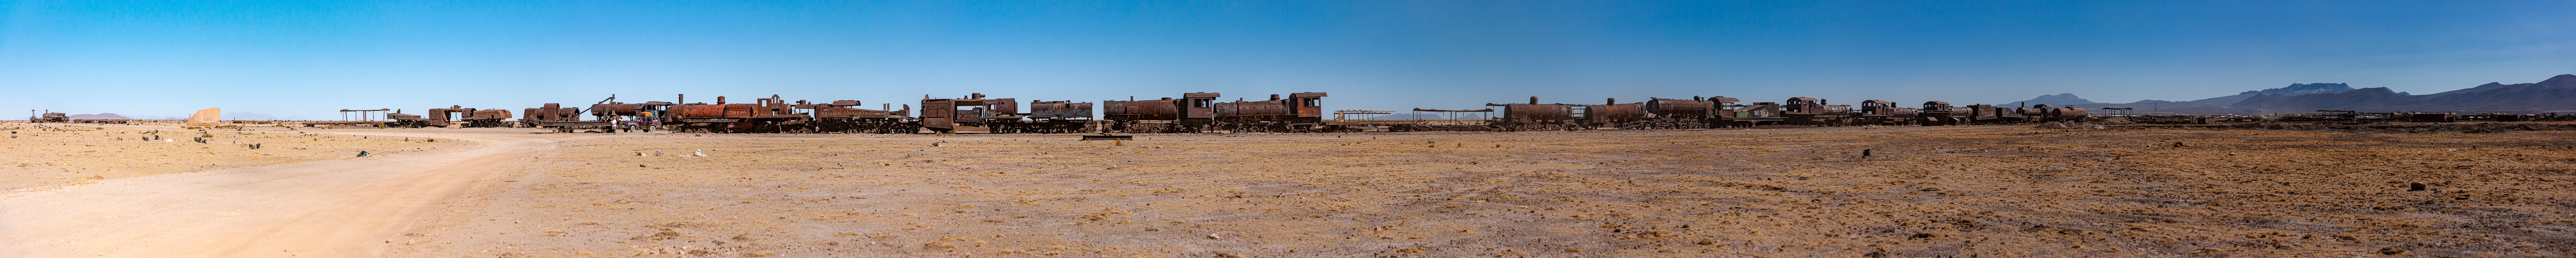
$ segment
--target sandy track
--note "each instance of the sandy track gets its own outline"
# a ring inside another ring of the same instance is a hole
[[[418,153],[276,165],[111,180],[44,191],[23,192],[0,196],[0,257],[378,257],[380,243],[412,221],[425,207],[478,180],[494,177],[509,167],[501,165],[525,154],[552,148],[554,140],[499,131],[398,131],[367,134],[465,139],[476,145],[457,151]]]

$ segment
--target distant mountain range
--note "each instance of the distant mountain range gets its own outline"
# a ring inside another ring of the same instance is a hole
[[[2348,110],[2371,111],[2442,111],[2465,110],[2497,111],[2506,110],[2542,110],[2547,111],[2576,110],[2576,74],[2563,74],[2535,83],[2510,84],[2490,83],[2471,88],[2418,96],[2392,91],[2386,88],[2363,88],[2346,92],[2298,95],[2261,95],[2252,97],[2231,106],[2238,108],[2252,108],[2270,110]]]
[[[1998,105],[2028,105],[2047,104],[2060,106],[2101,107],[2119,106],[2137,108],[2141,105],[2153,105],[2169,110],[2239,112],[2306,112],[2318,110],[2395,111],[2487,111],[2520,110],[2559,111],[2576,110],[2576,75],[2559,75],[2537,83],[2510,84],[2490,83],[2470,88],[2426,95],[2414,95],[2407,92],[2398,92],[2382,87],[2356,89],[2345,83],[2315,83],[2293,84],[2286,87],[2242,92],[2238,94],[2190,101],[2143,100],[2129,103],[2102,103],[2080,98],[2071,93],[2038,96],[2030,100],[1994,103]]]

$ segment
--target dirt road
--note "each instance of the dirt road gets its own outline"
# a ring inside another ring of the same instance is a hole
[[[367,131],[360,134],[469,140],[474,145],[454,151],[401,154],[129,178],[0,196],[0,257],[374,257],[380,251],[367,242],[380,242],[399,231],[430,203],[481,180],[504,174],[515,157],[554,147],[553,143],[570,135],[533,135],[512,131],[490,130],[405,130],[401,131]]]

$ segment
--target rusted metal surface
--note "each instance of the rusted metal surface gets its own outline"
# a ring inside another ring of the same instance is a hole
[[[621,127],[654,128],[645,124],[659,124],[674,131],[704,133],[818,133],[817,120],[807,112],[798,112],[799,109],[827,108],[831,105],[817,105],[802,101],[790,102],[777,94],[766,98],[755,99],[754,103],[730,103],[727,96],[718,96],[715,103],[691,103],[669,104],[650,102],[635,106],[648,108],[622,110],[600,111],[594,113],[643,114],[661,114],[661,116],[640,116],[628,118],[636,120],[621,123]],[[624,107],[622,103],[611,103],[599,107],[607,108]]]
[[[1177,120],[1182,118],[1181,114],[1182,110],[1178,104],[1182,100],[1167,98],[1155,100],[1127,101],[1104,101],[1103,119],[1125,121],[1160,120]]]
[[[1196,133],[1208,130],[1212,127],[1216,116],[1215,101],[1222,94],[1206,92],[1181,93],[1181,98],[1172,98],[1168,97],[1150,100],[1104,101],[1101,112],[1101,119],[1108,120],[1102,130],[1106,132],[1135,133]]]
[[[1037,101],[1033,100],[1030,104],[1030,113],[1029,118],[1036,119],[1089,119],[1093,117],[1093,103],[1077,103],[1069,101]]]
[[[1965,108],[1952,107],[1950,103],[1939,101],[1931,101],[1923,103],[1919,113],[1915,119],[1916,123],[1920,125],[1962,125],[1964,120],[1969,113]]]
[[[2059,107],[2050,113],[2053,118],[2061,120],[2080,120],[2088,117],[2089,111],[2083,108],[2067,107]]]
[[[1784,122],[1788,124],[1799,125],[1835,126],[1854,124],[1854,111],[1851,105],[1830,105],[1825,99],[1802,97],[1794,97],[1782,102]]]
[[[794,108],[808,110],[809,120],[805,127],[798,130],[819,133],[913,133],[919,131],[919,123],[911,121],[911,105],[906,103],[900,111],[890,104],[880,104],[881,108],[877,110],[854,108],[863,104],[855,100],[839,100],[824,104],[811,104],[800,101]]]
[[[1050,103],[1032,103],[1056,105],[1050,107],[1059,109],[1059,116],[1031,119],[1034,113],[1019,113],[1019,105],[1014,98],[985,99],[985,94],[975,93],[961,98],[949,99],[927,99],[922,100],[923,112],[920,117],[922,127],[940,133],[953,133],[963,127],[982,127],[989,133],[1076,133],[1089,131],[1090,126],[1089,103],[1075,103],[1062,101]],[[1083,114],[1074,115],[1075,111]]]
[[[1847,114],[1852,112],[1852,106],[1848,105],[1829,105],[1827,101],[1823,99],[1803,97],[1795,97],[1783,102],[1783,112],[1790,114]]]
[[[1322,92],[1289,93],[1285,96],[1274,94],[1267,100],[1226,102],[1215,104],[1216,116],[1214,128],[1239,132],[1300,132],[1321,131],[1334,129],[1320,126],[1324,113],[1321,100],[1328,95]]]
[[[1898,107],[1895,102],[1880,100],[1865,100],[1857,112],[1862,118],[1856,121],[1860,124],[1871,125],[1912,125],[1919,122],[1916,118],[1920,117],[1922,109]]]
[[[30,122],[41,123],[66,123],[70,122],[68,114],[64,113],[50,112],[46,112],[39,115],[33,116],[29,119]]]
[[[1771,124],[1780,124],[1786,121],[1783,110],[1784,105],[1774,102],[1756,102],[1736,107],[1729,119],[1742,126],[1755,126]]]
[[[1643,103],[1645,112],[1661,117],[1684,119],[1702,119],[1718,117],[1714,115],[1718,110],[1716,101],[1700,100],[1691,100],[1652,98]]]
[[[472,115],[483,110],[464,108],[460,106],[452,106],[447,108],[437,108],[429,109],[421,115],[405,114],[399,112],[386,114],[386,118],[392,121],[383,124],[388,127],[410,128],[433,127],[448,127],[457,125],[453,118],[461,118]],[[467,118],[465,127],[496,127],[505,126],[497,120],[484,120],[480,121]],[[497,111],[506,119],[507,111],[491,110]],[[464,114],[464,116],[458,116],[454,114]]]
[[[1615,98],[1605,99],[1605,104],[1584,106],[1584,126],[1589,129],[1597,129],[1607,127],[1629,129],[1643,129],[1647,123],[1642,121],[1646,119],[1645,104],[1641,103],[1618,103]]]
[[[1497,104],[1489,103],[1485,106],[1501,107],[1502,114],[1498,115],[1495,124],[1511,131],[1557,130],[1568,130],[1579,129],[1581,122],[1575,114],[1575,105],[1563,104],[1540,104],[1538,97],[1530,97],[1529,103]]]

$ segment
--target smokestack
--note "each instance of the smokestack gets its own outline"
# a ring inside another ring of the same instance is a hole
[[[1613,105],[1617,104],[1615,98],[1607,98],[1606,103],[1606,105]]]
[[[685,94],[677,94],[677,103],[684,104],[686,104],[685,98]]]
[[[1282,99],[1280,98],[1282,97],[1278,94],[1271,94],[1269,100],[1273,100],[1273,101]]]
[[[1539,102],[1538,97],[1534,96],[1531,96],[1528,104],[1539,104]]]
[[[718,105],[726,104],[726,97],[724,96],[719,96],[717,99],[715,104],[720,104]]]

